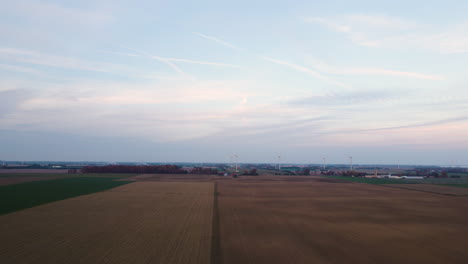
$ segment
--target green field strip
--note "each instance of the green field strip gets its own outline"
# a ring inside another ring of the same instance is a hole
[[[455,186],[461,187],[468,186],[468,178],[434,178],[416,179],[418,180],[410,179],[402,179],[380,178],[371,178],[357,177],[335,176],[320,176],[326,178],[331,178],[349,181],[354,182],[372,184],[435,184]]]
[[[0,178],[4,178],[21,177],[64,177],[70,174],[51,173],[0,173]]]
[[[468,184],[443,184],[446,186],[457,187],[468,188]]]
[[[396,179],[378,178],[372,178],[356,177],[336,176],[320,176],[326,178],[331,178],[349,181],[360,183],[375,184],[409,184],[418,183],[413,180]]]
[[[101,177],[105,178],[109,177],[114,178],[125,178],[137,175],[138,174],[132,173],[87,173],[83,174],[79,173],[74,174],[60,173],[0,173],[0,178],[5,177],[11,178],[12,177],[59,177],[63,178],[86,177]]]
[[[32,207],[77,196],[103,191],[129,183],[131,181],[113,181],[122,177],[95,177],[76,177],[39,181],[10,185],[0,186],[0,215],[5,214]]]

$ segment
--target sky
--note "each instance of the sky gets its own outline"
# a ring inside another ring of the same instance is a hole
[[[177,1],[127,1],[123,0],[43,1],[2,1],[0,12],[0,160],[43,160],[169,162],[229,162],[232,155],[237,154],[240,162],[277,162],[279,154],[283,163],[321,163],[324,157],[330,163],[347,163],[351,155],[356,164],[407,164],[468,165],[468,12],[468,1],[395,0],[389,1],[354,0],[304,1]]]

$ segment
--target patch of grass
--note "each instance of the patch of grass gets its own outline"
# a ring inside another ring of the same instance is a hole
[[[129,177],[134,176],[139,174],[129,173],[85,173],[83,174],[66,174],[69,175],[72,177],[90,177],[109,178],[120,179]]]
[[[457,187],[468,188],[468,184],[443,184],[446,186]]]
[[[377,178],[368,178],[356,177],[334,176],[321,176],[326,177],[344,180],[355,182],[373,184],[431,184],[454,185],[468,185],[468,178],[428,178],[415,180],[413,179],[399,179]]]
[[[50,177],[55,176],[60,177],[68,174],[59,174],[43,173],[45,174],[39,173],[1,173],[0,176],[0,178],[20,177]]]
[[[422,180],[421,179],[421,183],[438,184],[451,184],[455,185],[462,184],[468,184],[468,178],[427,178]]]
[[[137,174],[119,173],[121,174],[113,173],[91,173],[79,174],[55,173],[57,174],[51,173],[0,173],[0,178],[5,177],[59,177],[64,178],[85,177],[105,177],[120,178],[124,178],[136,175]]]
[[[448,176],[455,176],[468,177],[468,173],[466,172],[460,172],[456,173],[450,172],[446,174],[450,175]]]
[[[335,176],[323,176],[321,177],[325,177],[337,179],[344,180],[361,183],[374,184],[408,184],[417,183],[413,180],[397,179],[377,178],[371,178],[355,177]]]
[[[48,180],[32,182],[10,185],[0,186],[0,215],[28,208],[47,203],[82,195],[102,191],[120,186],[131,182],[128,181],[113,181],[116,179],[121,177],[111,177],[113,176],[103,177],[90,176],[86,177],[76,177]]]

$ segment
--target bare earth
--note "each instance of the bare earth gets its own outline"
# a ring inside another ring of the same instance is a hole
[[[219,263],[408,263],[466,263],[468,256],[468,197],[449,196],[384,187],[375,185],[319,181],[309,177],[310,181],[268,181],[264,179],[233,181],[221,181],[217,183],[219,219]]]
[[[155,181],[162,182],[160,181],[167,182],[190,182],[194,181],[197,182],[204,181],[206,182],[225,179],[229,180],[233,178],[227,177],[222,177],[214,175],[208,175],[188,174],[141,174],[122,179],[120,181]]]
[[[63,178],[63,175],[62,177],[58,176],[45,176],[43,177],[39,176],[27,177],[29,176],[22,177],[24,176],[21,176],[17,177],[0,177],[0,186],[5,185],[9,185],[23,183],[27,182],[38,181],[54,179]]]
[[[427,192],[434,193],[449,195],[464,196],[468,196],[468,188],[464,188],[448,186],[443,185],[427,184],[388,184],[384,186],[386,186],[411,190]]]
[[[417,263],[465,263],[468,258],[468,196],[456,196],[375,185],[354,183],[335,179],[306,176],[242,176],[237,178],[202,175],[141,175],[130,178],[136,182],[107,191],[73,198],[5,215],[0,217],[0,263],[243,263]]]
[[[20,173],[35,173],[54,174],[64,174],[68,173],[68,169],[0,169],[0,174]]]
[[[44,205],[5,215],[0,217],[0,263],[159,263],[210,263],[213,202],[213,183],[191,183],[135,182],[107,191],[73,198]]]

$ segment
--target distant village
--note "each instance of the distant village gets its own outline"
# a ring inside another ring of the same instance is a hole
[[[175,163],[171,164],[157,163],[138,163],[126,162],[118,163],[96,162],[56,162],[38,161],[30,162],[8,161],[0,161],[0,172],[30,172],[40,170],[47,170],[52,173],[151,173],[174,174],[197,174],[227,176],[231,176],[235,177],[239,176],[274,175],[298,175],[360,177],[371,178],[413,179],[432,178],[463,178],[468,177],[468,168],[464,167],[458,167],[391,165],[358,165],[352,166],[340,164],[330,164],[326,166],[319,164],[278,164],[258,163],[260,164],[248,163],[237,164],[229,163]]]

